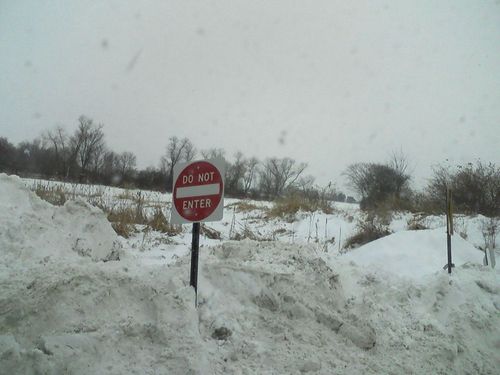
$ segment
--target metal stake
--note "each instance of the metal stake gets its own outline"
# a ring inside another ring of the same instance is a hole
[[[192,237],[191,260],[190,284],[190,286],[193,286],[195,290],[195,306],[197,306],[197,294],[198,268],[199,246],[200,222],[195,222],[197,223],[193,223]]]

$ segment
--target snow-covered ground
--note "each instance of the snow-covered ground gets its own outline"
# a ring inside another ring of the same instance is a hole
[[[441,267],[446,263],[446,241],[442,217],[422,218],[429,230],[406,231],[411,214],[396,215],[389,226],[395,233],[341,255],[338,250],[344,239],[353,233],[362,214],[356,205],[336,204],[334,214],[299,213],[294,221],[267,218],[265,208],[238,211],[237,200],[226,199],[225,220],[208,225],[221,233],[221,240],[201,238],[198,307],[189,280],[189,260],[190,227],[186,225],[181,234],[167,239],[161,233],[140,232],[128,239],[117,237],[103,212],[81,200],[69,201],[62,207],[52,206],[28,190],[37,182],[0,174],[0,374],[348,374],[497,374],[500,367],[500,271],[482,265],[483,253],[474,247],[482,245],[481,218],[459,217],[459,228],[466,240],[457,235],[453,239],[455,269],[450,277]],[[102,204],[127,203],[136,192],[104,187],[67,185],[73,191],[72,198],[100,199]],[[170,195],[143,192],[151,209],[160,204],[168,216]],[[251,233],[257,240],[230,241],[238,233]],[[260,207],[270,207],[268,202],[247,202]]]

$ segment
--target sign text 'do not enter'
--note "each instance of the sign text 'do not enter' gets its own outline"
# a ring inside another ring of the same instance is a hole
[[[223,175],[220,170],[212,161],[197,161],[180,167],[182,168],[175,176],[173,191],[173,208],[179,216],[172,214],[172,221],[177,223],[184,222],[197,222],[204,221],[208,219],[219,220],[222,218],[222,203],[224,187],[223,179]],[[220,211],[220,215],[216,214]]]

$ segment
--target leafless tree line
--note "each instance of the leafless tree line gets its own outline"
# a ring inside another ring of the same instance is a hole
[[[178,162],[190,162],[199,154],[202,159],[220,159],[225,166],[225,189],[230,195],[245,197],[249,196],[262,197],[273,199],[283,195],[287,191],[294,187],[299,178],[306,168],[306,164],[297,162],[290,158],[269,158],[262,162],[254,157],[247,158],[241,152],[237,152],[231,160],[227,158],[224,150],[220,148],[214,148],[197,151],[191,141],[186,138],[180,139],[174,136],[170,138],[165,153],[161,158],[160,169],[167,177],[167,186],[172,187],[173,169]]]
[[[402,152],[392,154],[388,162],[384,163],[358,163],[352,164],[345,170],[344,174],[351,188],[356,191],[361,198],[360,204],[362,209],[398,209],[438,213],[442,213],[445,209],[446,190],[451,188],[455,211],[470,214],[479,213],[491,217],[500,217],[500,167],[492,163],[486,163],[479,161],[453,167],[440,165],[433,167],[433,173],[425,189],[419,192],[414,191],[410,186],[411,178],[408,159]]]
[[[103,125],[86,116],[80,116],[73,132],[69,132],[64,126],[58,126],[43,132],[41,136],[32,141],[22,142],[15,147],[5,138],[0,138],[0,171],[29,176],[37,176],[72,181],[134,186],[140,188],[160,190],[171,190],[174,167],[177,163],[191,161],[197,158],[210,159],[218,158],[222,160],[225,166],[225,192],[231,196],[274,199],[290,192],[299,192],[308,196],[318,195],[321,189],[316,185],[313,176],[303,174],[308,166],[304,163],[300,163],[290,158],[268,158],[262,161],[254,157],[246,157],[240,151],[228,157],[223,149],[217,148],[198,150],[189,138],[170,137],[160,158],[158,166],[138,170],[136,156],[131,152],[116,153],[107,146]],[[336,194],[331,188],[331,198],[346,199],[344,194]]]

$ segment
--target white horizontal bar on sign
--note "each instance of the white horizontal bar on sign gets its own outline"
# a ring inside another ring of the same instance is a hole
[[[196,197],[208,195],[215,195],[219,194],[220,188],[220,184],[206,184],[208,185],[203,185],[184,187],[177,188],[176,197],[181,198]]]

